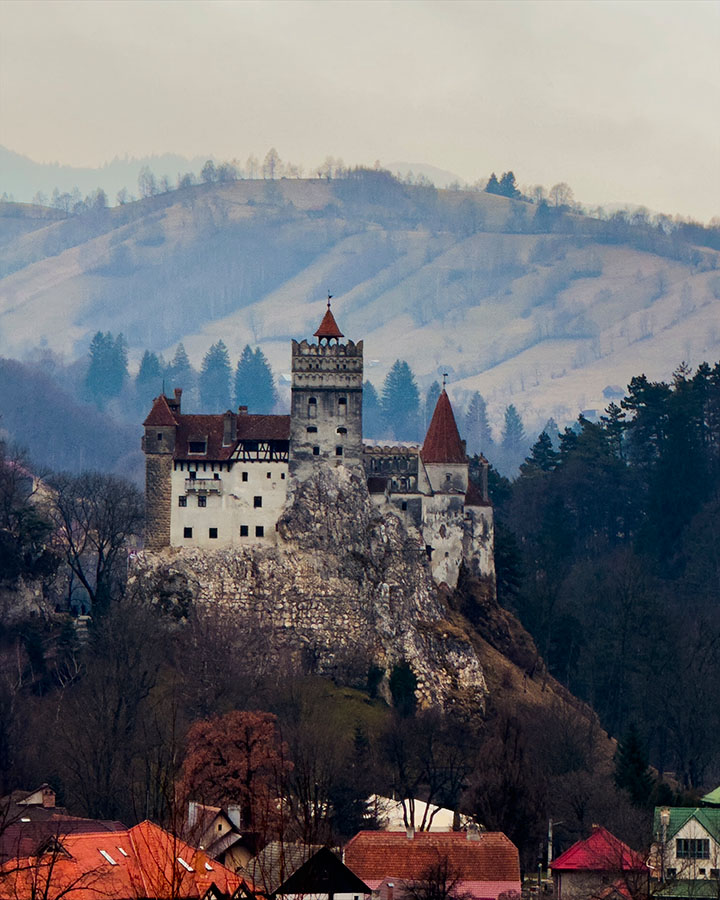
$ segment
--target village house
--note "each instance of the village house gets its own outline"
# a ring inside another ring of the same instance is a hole
[[[419,532],[436,581],[455,586],[462,562],[473,574],[494,577],[493,546],[493,516],[487,490],[487,462],[481,461],[481,485],[471,483],[465,445],[460,436],[447,392],[442,389],[423,446],[383,446],[363,441],[362,420],[363,372],[363,341],[344,340],[329,305],[313,341],[292,341],[291,415],[255,415],[245,407],[219,414],[195,415],[182,413],[182,390],[156,398],[144,424],[143,448],[146,460],[146,546],[150,551],[170,547],[200,547],[271,546],[277,542],[277,522],[283,511],[291,479],[306,480],[320,467],[348,466],[364,474],[372,501],[381,509],[394,512]]]
[[[653,858],[656,862],[655,870],[662,885],[659,892],[665,897],[682,898],[720,897],[720,787],[701,799],[704,805],[697,807],[664,807],[655,809],[653,830],[654,834]]]
[[[345,846],[344,861],[372,890],[376,900],[402,900],[410,886],[422,881],[442,880],[444,873],[450,876],[454,884],[454,894],[472,900],[497,900],[501,894],[520,893],[521,887],[518,849],[504,834],[470,829],[466,832],[418,832],[410,828],[400,832],[382,832],[361,831]]]
[[[316,900],[365,900],[370,897],[370,888],[327,847],[274,841],[267,845],[260,854],[249,862],[243,871],[249,882],[256,884],[256,890],[268,898],[282,898],[286,900],[300,900],[309,896]]]
[[[104,833],[92,832],[62,833],[44,841],[29,856],[6,860],[0,867],[0,897],[16,900],[32,900],[39,897],[71,897],[75,900],[139,900],[166,900],[170,898],[177,900],[229,900],[241,884],[241,879],[217,862],[147,820],[129,829]]]
[[[617,897],[627,900],[637,900],[648,897],[650,870],[643,857],[601,826],[594,825],[589,837],[574,844],[550,864],[553,875],[556,900],[587,900]]]

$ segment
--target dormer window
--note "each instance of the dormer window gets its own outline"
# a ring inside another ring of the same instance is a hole
[[[188,450],[189,454],[206,454],[207,450],[207,439],[196,439],[194,440],[189,440],[188,445]]]

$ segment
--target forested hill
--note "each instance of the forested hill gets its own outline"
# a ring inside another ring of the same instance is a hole
[[[668,377],[682,359],[693,364],[720,357],[718,231],[620,214],[605,220],[579,215],[562,206],[538,205],[488,193],[403,184],[383,171],[361,170],[333,180],[244,180],[191,185],[112,208],[82,202],[74,214],[23,204],[0,203],[0,354],[21,359],[37,346],[63,353],[66,359],[85,357],[92,337],[98,330],[124,334],[133,364],[146,349],[163,352],[168,360],[181,340],[196,367],[212,344],[222,337],[235,360],[247,343],[261,346],[277,376],[289,370],[289,339],[309,335],[317,328],[328,289],[337,297],[336,313],[345,335],[365,339],[366,375],[378,387],[398,356],[409,361],[423,391],[443,372],[448,372],[451,396],[461,406],[478,390],[487,401],[491,424],[498,433],[506,405],[513,402],[531,435],[537,433],[550,415],[560,422],[573,420],[580,410],[605,408],[610,395],[641,370],[653,378]]]

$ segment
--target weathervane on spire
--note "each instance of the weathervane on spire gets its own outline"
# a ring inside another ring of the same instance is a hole
[[[448,376],[448,373],[442,373],[442,389],[445,390],[446,384],[446,380]]]
[[[327,304],[328,311],[330,309],[331,303],[330,305],[330,300],[331,300],[333,295],[328,291]]]

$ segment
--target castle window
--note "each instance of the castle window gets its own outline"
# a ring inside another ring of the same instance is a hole
[[[308,399],[308,418],[313,418],[317,416],[317,400],[314,396]]]
[[[210,527],[209,530],[209,538],[212,539],[217,539],[218,535],[218,529],[215,527]]]
[[[319,446],[315,446],[311,449],[313,449],[313,455],[315,456],[319,456],[320,454],[320,450]]]
[[[407,501],[402,501],[401,505],[401,509],[404,511],[408,510],[407,509]]]
[[[261,508],[262,506],[262,496],[254,496],[254,508]]]
[[[157,435],[157,439],[158,441],[162,441],[163,436],[161,432],[158,432]]]
[[[188,472],[190,480],[195,480],[196,478],[196,471],[192,471],[188,470],[190,471]]]
[[[200,441],[196,440],[197,441],[188,441],[188,452],[191,454],[205,454],[207,450],[207,443],[205,439]]]
[[[249,533],[249,527],[246,525],[241,525],[240,528],[240,536],[243,537],[247,537]]]
[[[336,429],[336,433],[340,435],[346,435],[347,433],[347,428],[341,426]]]
[[[214,473],[214,480],[220,480],[220,476],[219,473]]]
[[[266,474],[266,478],[269,479],[271,478],[271,472],[267,472]]]
[[[258,537],[264,537],[264,527],[262,526],[256,526],[255,531],[255,536]]]
[[[183,530],[183,537],[187,539],[188,538],[192,538],[193,534],[193,530],[192,527],[185,527]]]
[[[282,473],[281,474],[281,480],[285,480],[285,476],[286,477],[284,472]]]
[[[179,496],[178,499],[178,506],[181,507],[187,507],[187,496]]]
[[[198,508],[205,508],[207,505],[207,497],[202,495],[198,496],[197,501]]]
[[[345,416],[347,409],[347,400],[344,396],[338,399],[338,414],[341,416]]]
[[[248,480],[248,473],[247,471],[243,471],[242,474],[242,482],[247,482]]]
[[[447,482],[451,481],[451,477],[452,477],[450,473],[447,473],[446,476],[446,482]]]
[[[342,456],[343,454],[343,447],[338,445],[335,450],[335,455],[338,456]]]
[[[317,427],[315,426],[308,426],[306,430],[307,433],[317,433]]]

